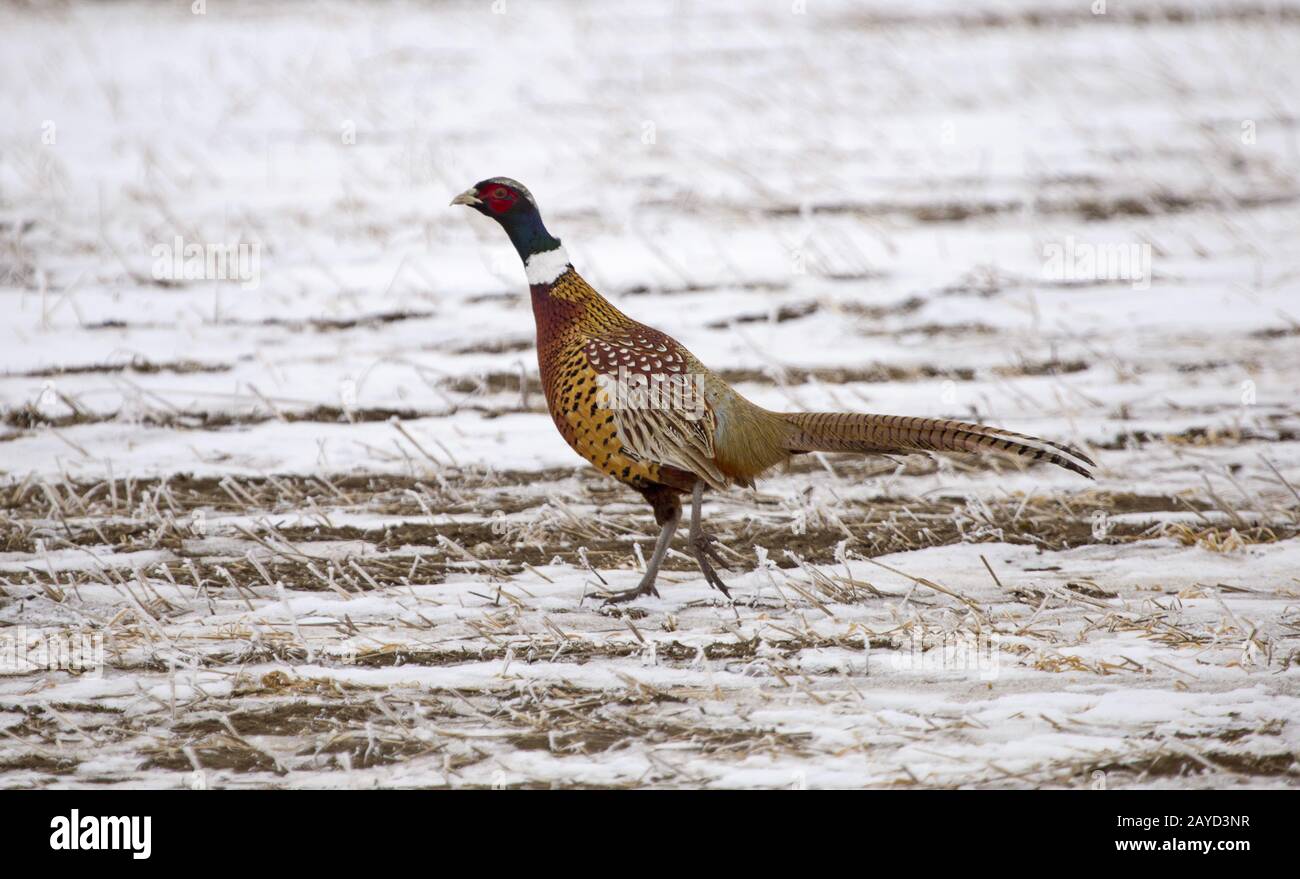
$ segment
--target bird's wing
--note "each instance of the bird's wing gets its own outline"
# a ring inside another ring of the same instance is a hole
[[[716,415],[705,397],[703,372],[692,368],[695,360],[668,336],[640,326],[589,339],[584,348],[588,361],[600,377],[599,403],[611,415],[626,456],[691,472],[715,488],[724,489],[729,480],[718,468],[715,452]]]

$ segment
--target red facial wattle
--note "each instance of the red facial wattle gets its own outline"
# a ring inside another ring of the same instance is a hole
[[[484,200],[491,211],[497,214],[502,214],[508,211],[514,204],[516,199],[513,193],[508,190],[501,187],[497,187],[485,195]]]

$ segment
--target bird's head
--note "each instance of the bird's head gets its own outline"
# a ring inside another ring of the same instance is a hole
[[[500,224],[506,232],[522,258],[526,261],[529,256],[558,248],[561,243],[546,230],[533,197],[526,187],[511,178],[495,177],[481,181],[452,200],[451,205],[465,205]]]

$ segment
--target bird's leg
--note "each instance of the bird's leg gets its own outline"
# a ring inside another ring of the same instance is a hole
[[[662,527],[653,553],[646,567],[645,573],[639,584],[632,589],[616,592],[606,599],[606,604],[620,603],[633,600],[644,595],[652,595],[659,597],[655,584],[659,568],[665,556],[681,518],[681,509],[680,502],[674,493],[648,497],[655,508],[656,520]]]
[[[702,530],[701,521],[702,496],[705,484],[703,480],[697,480],[692,493],[692,506],[688,546],[707,582],[730,599],[730,594],[727,588],[712,566],[713,562],[725,570],[730,570],[713,545],[717,540]]]

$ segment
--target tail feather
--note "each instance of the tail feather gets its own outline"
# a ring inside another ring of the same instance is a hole
[[[915,417],[846,413],[782,413],[789,426],[785,447],[792,452],[822,451],[897,454],[926,451],[933,452],[1002,453],[1034,461],[1043,460],[1092,479],[1090,468],[1097,466],[1087,455],[1070,446],[994,427],[950,420]]]

